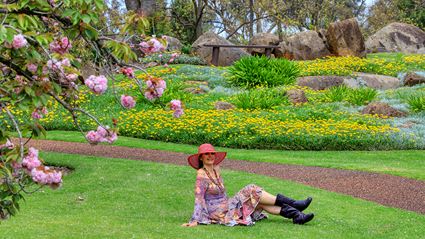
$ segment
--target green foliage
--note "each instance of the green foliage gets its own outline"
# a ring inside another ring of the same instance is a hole
[[[190,54],[192,49],[192,46],[189,44],[185,44],[187,45],[183,45],[182,50],[181,48],[182,53],[186,54]]]
[[[266,88],[267,89],[259,89],[249,90],[236,95],[235,94],[233,102],[238,108],[243,109],[271,109],[275,107],[284,103],[288,104],[288,100],[284,93],[274,89],[270,89]]]
[[[299,71],[295,63],[285,59],[270,59],[264,56],[259,57],[244,57],[237,61],[228,69],[229,75],[229,81],[232,85],[249,88],[259,87],[269,87],[281,85],[288,85],[293,83],[298,75]]]
[[[347,94],[350,90],[349,88],[344,85],[340,85],[342,86],[333,87],[324,93],[324,100],[328,102],[340,102],[344,100],[346,98]]]
[[[425,111],[425,94],[420,94],[422,95],[411,95],[407,100],[408,105],[409,103],[410,109],[414,112],[420,112]]]
[[[377,90],[371,88],[365,87],[361,88],[360,88],[349,91],[349,92],[346,99],[349,103],[356,105],[365,105],[369,103],[375,99],[378,93]]]

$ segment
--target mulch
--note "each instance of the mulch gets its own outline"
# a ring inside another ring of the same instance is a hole
[[[384,174],[327,168],[303,166],[278,164],[261,162],[251,162],[247,161],[226,159],[222,164],[222,168],[233,170],[241,171],[293,181],[314,187],[336,192],[371,201],[387,206],[413,211],[418,213],[425,214],[425,181],[411,179]],[[87,143],[78,143],[58,141],[40,140],[31,140],[29,145],[44,151],[57,152],[114,158],[119,158],[135,160],[140,160],[179,165],[187,165],[187,154],[157,150],[153,150],[116,146],[102,145],[92,146]]]

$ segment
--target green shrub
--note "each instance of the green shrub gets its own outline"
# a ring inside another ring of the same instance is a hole
[[[350,89],[345,86],[346,85],[340,85],[342,86],[333,87],[324,93],[324,98],[326,102],[339,102],[343,101]]]
[[[354,89],[349,91],[346,99],[349,103],[356,105],[363,105],[367,104],[376,98],[376,97],[378,93],[375,89],[366,87],[364,87],[362,88]]]
[[[418,112],[425,111],[425,94],[421,95],[414,95],[410,96],[407,100],[408,105],[409,103],[410,109],[414,112]]]
[[[247,88],[262,87],[271,87],[281,85],[288,85],[294,82],[299,73],[299,70],[295,63],[285,59],[270,59],[264,56],[260,57],[244,57],[234,63],[228,70],[229,74],[228,80],[233,85]]]
[[[238,108],[243,109],[271,109],[274,107],[284,103],[287,104],[289,102],[286,96],[284,96],[284,92],[278,92],[277,90],[271,89],[265,88],[267,89],[260,89],[250,90],[236,95],[233,102]]]
[[[188,45],[184,45],[181,50],[182,53],[186,54],[190,54],[192,47],[190,44]]]

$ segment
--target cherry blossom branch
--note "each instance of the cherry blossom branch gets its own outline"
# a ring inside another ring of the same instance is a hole
[[[18,123],[16,121],[14,116],[6,106],[5,109],[5,110],[7,114],[12,122],[18,134],[20,147],[20,154],[22,160],[24,157],[24,146],[22,138],[23,138]],[[4,104],[0,105],[3,106],[3,105]]]

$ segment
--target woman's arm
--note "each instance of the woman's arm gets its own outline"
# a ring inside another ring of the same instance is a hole
[[[195,190],[195,200],[194,211],[191,219],[189,223],[188,224],[184,224],[181,226],[195,226],[201,223],[202,224],[209,224],[210,222],[209,216],[205,200],[205,194],[207,189],[208,183],[202,170],[199,170],[198,173],[196,181]]]

